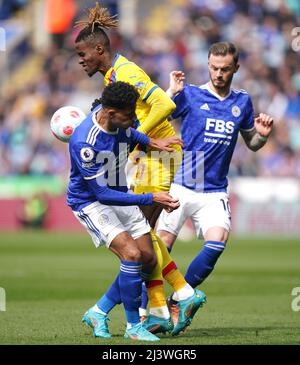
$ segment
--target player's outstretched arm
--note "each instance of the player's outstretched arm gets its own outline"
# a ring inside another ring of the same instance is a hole
[[[170,146],[178,144],[182,147],[183,147],[183,141],[179,138],[175,136],[172,136],[161,139],[150,138],[143,133],[140,132],[132,128],[131,129],[131,137],[132,141],[136,144],[141,144],[146,145],[152,148],[160,151],[164,151],[171,152],[176,151]]]
[[[241,131],[242,136],[248,148],[252,150],[252,151],[256,151],[263,147],[266,143],[270,134],[271,134],[273,127],[273,118],[266,114],[260,112],[259,116],[254,119],[254,128],[249,131]]]
[[[169,193],[165,192],[156,192],[158,193],[153,193],[153,201],[161,206],[169,213],[176,209],[180,206],[179,200],[172,197]]]
[[[184,87],[185,74],[181,71],[172,71],[169,75],[170,79],[169,83],[169,87],[167,91],[166,92],[168,96],[172,98],[174,96],[178,93],[182,91]]]

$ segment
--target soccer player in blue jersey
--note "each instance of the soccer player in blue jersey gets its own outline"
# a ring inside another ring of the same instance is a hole
[[[181,144],[180,139],[174,136],[159,140],[150,138],[130,127],[134,124],[136,103],[139,95],[133,86],[123,82],[116,82],[106,87],[103,92],[101,103],[76,129],[70,140],[69,147],[71,162],[71,172],[67,195],[67,202],[77,218],[85,227],[90,234],[96,247],[105,245],[121,260],[120,271],[114,283],[110,289],[123,302],[127,320],[127,327],[125,333],[125,338],[149,341],[159,341],[158,337],[147,331],[140,321],[138,307],[139,309],[142,286],[142,275],[150,273],[157,263],[150,234],[150,227],[144,216],[137,205],[151,205],[154,201],[169,211],[178,208],[179,203],[166,192],[143,194],[129,194],[124,170],[130,146],[138,144],[150,146],[159,150],[173,152],[168,146],[177,143]],[[97,331],[101,333],[101,337],[110,337],[107,326],[107,317],[96,305],[84,315],[84,322]]]
[[[170,87],[167,93],[172,96],[177,107],[172,117],[182,119],[181,126],[182,137],[184,144],[184,155],[183,162],[175,177],[170,190],[170,195],[179,197],[180,209],[170,213],[162,212],[158,224],[157,230],[164,243],[171,249],[186,219],[191,218],[198,238],[204,238],[204,246],[188,267],[185,278],[190,285],[194,288],[203,282],[212,271],[218,259],[224,250],[228,239],[231,226],[230,215],[230,208],[227,191],[227,176],[233,152],[240,132],[248,148],[255,152],[264,146],[272,130],[273,124],[273,118],[265,114],[261,114],[255,118],[251,99],[246,91],[232,89],[231,85],[234,74],[238,71],[239,66],[238,62],[239,54],[237,48],[232,43],[220,42],[212,45],[209,50],[208,57],[209,82],[200,86],[188,84],[184,86],[184,73],[180,71],[175,71],[170,74]]]

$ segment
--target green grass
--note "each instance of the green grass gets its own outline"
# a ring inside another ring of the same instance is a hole
[[[34,232],[2,233],[0,241],[0,286],[6,290],[6,311],[0,312],[0,344],[132,344],[123,338],[125,321],[122,305],[111,311],[109,325],[113,338],[109,340],[95,339],[81,324],[81,316],[106,290],[115,276],[119,267],[117,258],[105,248],[95,249],[87,234],[70,234]],[[300,286],[300,241],[275,239],[263,240],[246,240],[232,237],[214,272],[201,287],[208,297],[208,302],[197,314],[191,326],[187,332],[177,337],[162,336],[160,344],[188,345],[203,344],[300,344],[300,312],[293,312],[291,308],[292,297],[291,292],[293,288]],[[183,273],[194,255],[200,250],[201,243],[195,242],[177,242],[173,252],[173,256]],[[168,286],[167,293],[171,293]]]

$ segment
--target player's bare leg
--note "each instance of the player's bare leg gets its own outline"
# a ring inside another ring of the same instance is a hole
[[[174,234],[170,232],[163,230],[161,230],[157,232],[157,234],[162,240],[165,244],[169,251],[171,250],[177,238],[178,237]]]
[[[144,328],[143,323],[140,322],[138,308],[139,306],[137,300],[141,295],[141,286],[142,282],[141,273],[142,259],[146,260],[145,264],[150,268],[155,265],[156,261],[151,239],[149,234],[141,236],[139,240],[140,246],[136,242],[127,232],[121,232],[114,238],[110,244],[109,249],[119,258],[121,263],[120,272],[117,279],[121,300],[123,302],[127,319],[127,326],[124,337],[131,339],[149,341],[158,341],[159,339]],[[83,322],[89,325],[94,331],[95,337],[111,337],[109,333],[107,324],[108,318],[106,314],[97,312],[92,308],[85,313],[83,318]]]
[[[227,241],[229,237],[229,231],[222,227],[212,227],[207,230],[204,236],[205,241],[217,241],[222,242],[226,244]]]
[[[151,228],[155,229],[155,226],[158,218],[162,210],[162,207],[156,204],[151,205],[153,206],[141,206],[140,208],[143,212],[151,227]]]

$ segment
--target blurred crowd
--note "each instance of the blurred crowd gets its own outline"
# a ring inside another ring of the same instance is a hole
[[[243,142],[239,140],[230,171],[231,176],[279,176],[300,177],[300,51],[294,50],[292,44],[295,37],[291,31],[300,24],[300,2],[296,0],[201,0],[173,1],[169,0],[170,8],[167,21],[168,26],[159,27],[159,23],[145,27],[140,26],[136,34],[129,39],[116,32],[110,33],[113,47],[138,64],[163,88],[167,88],[170,70],[181,69],[185,71],[189,83],[202,84],[208,81],[207,54],[210,44],[217,41],[226,40],[234,42],[240,49],[240,69],[236,75],[233,84],[235,88],[247,90],[252,97],[256,113],[265,112],[275,117],[275,129],[266,146],[257,153],[249,152]],[[49,120],[54,111],[63,105],[76,105],[88,112],[93,100],[101,94],[102,84],[100,74],[92,79],[88,78],[80,67],[72,46],[76,33],[75,29],[70,29],[62,47],[61,39],[58,47],[53,43],[50,49],[42,54],[43,68],[37,80],[17,91],[11,91],[0,100],[0,175],[39,174],[56,174],[66,176],[68,168],[67,145],[55,140],[49,131]],[[177,121],[176,128],[181,129]]]

